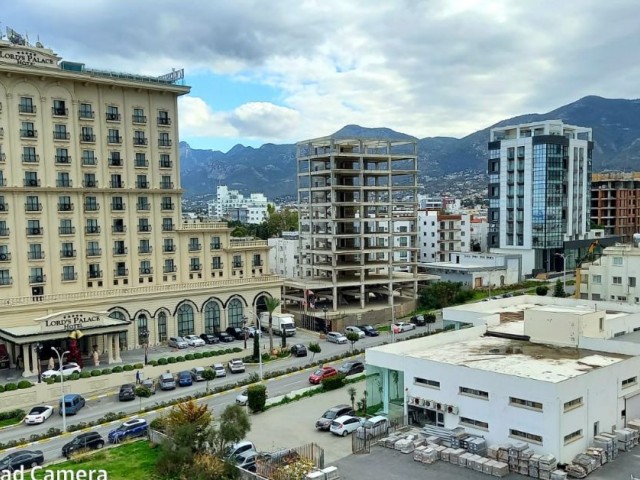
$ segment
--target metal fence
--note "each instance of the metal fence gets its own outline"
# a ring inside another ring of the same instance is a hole
[[[405,417],[401,416],[402,417],[390,418],[389,421],[389,427],[386,431],[384,430],[374,434],[364,431],[364,433],[359,436],[357,431],[352,434],[352,454],[366,454],[370,453],[371,446],[377,444],[381,439],[386,437],[392,433],[403,430],[408,428]]]
[[[303,460],[305,460],[312,464],[315,468],[320,469],[324,468],[324,451],[321,447],[314,443],[310,443],[298,447],[281,450],[275,452],[260,454],[256,463],[256,474],[258,477],[272,478],[278,471],[287,466]]]

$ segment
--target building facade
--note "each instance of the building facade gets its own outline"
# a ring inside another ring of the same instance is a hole
[[[88,69],[81,63],[64,62],[49,49],[0,40],[0,295],[3,301],[0,323],[0,342],[6,343],[13,360],[19,355],[31,360],[31,347],[38,342],[65,345],[71,326],[86,332],[80,344],[83,354],[92,354],[92,348],[116,361],[116,350],[147,344],[163,343],[168,336],[209,331],[240,323],[245,313],[263,303],[265,296],[278,296],[279,280],[268,273],[268,242],[232,238],[226,224],[183,221],[181,213],[181,191],[179,174],[177,98],[190,90],[176,82],[175,73],[160,78]],[[25,372],[36,371],[34,361],[25,363]]]
[[[634,233],[640,233],[640,172],[611,172],[609,173],[594,173],[592,177],[591,200],[591,222],[603,227],[606,235],[618,235],[623,243],[631,243]]]
[[[418,236],[420,244],[420,250],[419,257],[421,262],[442,262],[449,261],[449,255],[454,252],[471,252],[471,216],[467,214],[444,214],[438,211],[418,210]]]
[[[223,185],[217,187],[216,199],[208,203],[209,216],[213,218],[233,220],[239,221],[243,223],[256,224],[263,223],[267,218],[268,210],[267,212],[268,201],[264,194],[260,193],[253,193],[247,198],[237,190],[229,190],[227,186]]]
[[[420,267],[428,273],[439,276],[440,281],[459,282],[470,288],[486,288],[490,290],[493,288],[516,284],[523,280],[522,261],[520,255],[509,255],[490,253],[469,253],[453,252],[447,254],[447,260],[443,261],[422,263]]]
[[[270,273],[277,275],[284,278],[300,277],[300,271],[298,262],[300,245],[299,244],[299,232],[288,232],[284,231],[279,238],[268,238],[268,244],[270,248],[269,257],[269,263]]]
[[[564,252],[564,241],[585,239],[590,227],[591,165],[593,144],[591,129],[568,125],[559,120],[549,120],[534,123],[493,128],[488,146],[489,154],[488,168],[489,178],[488,196],[490,204],[488,213],[489,229],[488,248],[497,248],[506,253],[521,253],[525,271],[534,273],[562,270],[562,258],[555,254]]]

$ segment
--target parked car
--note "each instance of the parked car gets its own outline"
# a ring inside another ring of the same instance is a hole
[[[38,450],[18,450],[20,451],[13,452],[4,457],[0,462],[0,472],[8,471],[7,472],[19,471],[21,468],[28,469],[44,464],[44,456],[42,451]]]
[[[403,332],[412,330],[416,328],[416,325],[412,324],[413,323],[401,322],[397,322],[393,324],[398,333],[402,333]]]
[[[224,458],[231,458],[236,456],[244,452],[249,451],[256,451],[256,448],[252,441],[244,440],[238,442],[231,445],[226,448]]]
[[[253,338],[257,335],[261,335],[261,333],[260,329],[259,329],[254,326],[247,326],[246,329],[249,338]]]
[[[200,338],[207,344],[216,344],[220,342],[219,338],[214,334],[212,333],[204,333],[200,335]]]
[[[76,362],[70,362],[62,365],[62,370],[58,367],[51,370],[47,370],[41,374],[41,378],[47,380],[45,379],[53,378],[59,376],[61,372],[64,377],[69,376],[74,373],[81,373],[81,368]]]
[[[152,394],[156,394],[156,384],[152,379],[148,378],[143,380],[142,379],[141,385],[146,388],[150,390]]]
[[[131,384],[125,384],[120,387],[119,396],[119,401],[123,401],[134,400],[136,397],[135,389],[135,385]]]
[[[206,344],[204,340],[199,337],[195,335],[187,335],[183,337],[187,342],[189,346],[194,347],[204,346]]]
[[[74,415],[78,413],[78,411],[84,407],[86,403],[85,398],[78,394],[66,394],[64,397],[64,406],[61,399],[59,403],[59,415],[62,416],[64,408],[64,415]]]
[[[226,343],[227,342],[232,342],[234,341],[234,337],[225,332],[219,332],[217,335],[220,342]]]
[[[245,337],[245,333],[243,329],[238,327],[228,327],[225,331],[226,333],[230,335],[237,340],[243,340]]]
[[[346,436],[359,428],[362,424],[362,419],[358,417],[348,415],[344,415],[337,418],[331,422],[330,428],[330,432],[336,435],[342,436]]]
[[[248,399],[248,390],[246,389],[236,396],[235,403],[238,405],[243,406],[247,405]]]
[[[244,469],[251,472],[256,472],[256,464],[258,453],[254,450],[248,450],[235,455],[234,459],[237,467]]]
[[[176,383],[173,374],[167,372],[160,375],[158,382],[161,390],[172,390],[176,388]]]
[[[339,404],[325,411],[323,415],[316,421],[315,426],[316,429],[325,430],[329,430],[332,422],[334,419],[347,415],[352,416],[356,414],[353,409],[350,405],[344,404]]]
[[[411,317],[410,322],[411,323],[417,326],[424,326],[426,325],[426,321],[423,315],[416,315]]]
[[[189,345],[187,341],[182,337],[170,337],[168,341],[168,346],[172,348],[176,348],[181,349],[188,348]]]
[[[290,352],[292,356],[299,357],[306,357],[308,353],[307,352],[307,348],[302,344],[294,344],[294,345],[290,347]]]
[[[226,370],[222,363],[217,363],[212,366],[212,368],[216,374],[216,378],[221,377],[226,377]]]
[[[191,386],[193,383],[192,376],[190,371],[182,371],[178,373],[178,384],[180,387]]]
[[[241,373],[245,372],[245,366],[242,360],[240,359],[233,359],[228,362],[228,367],[230,372],[233,373]]]
[[[315,371],[310,375],[309,380],[310,384],[320,384],[323,379],[329,378],[338,374],[337,368],[325,366]]]
[[[193,381],[199,382],[200,381],[204,381],[203,372],[204,374],[205,368],[203,367],[193,367],[191,371],[191,376]]]
[[[363,362],[355,360],[351,360],[353,361],[348,361],[344,363],[338,368],[338,372],[344,375],[350,375],[364,372],[365,366]]]
[[[109,443],[119,443],[131,438],[141,437],[147,434],[148,426],[147,422],[143,419],[136,418],[125,422],[117,428],[109,432],[108,437]]]
[[[329,342],[340,344],[346,344],[348,340],[347,340],[346,336],[345,336],[339,332],[328,332],[326,336],[326,340]]]
[[[352,332],[353,333],[357,333],[359,336],[359,338],[363,338],[365,337],[365,333],[359,327],[355,326],[347,326],[345,329],[345,334],[348,333]]]
[[[368,439],[373,436],[385,435],[388,431],[389,427],[389,421],[386,417],[382,416],[375,416],[368,419],[356,430],[356,434],[357,438],[364,439]]]
[[[40,406],[33,407],[25,417],[23,422],[28,425],[41,424],[50,417],[52,416],[55,407],[48,405]]]
[[[366,336],[370,336],[372,337],[379,336],[379,332],[373,327],[370,325],[363,325],[358,327],[364,332]]]
[[[89,450],[100,449],[104,446],[105,442],[101,435],[98,432],[93,431],[89,432],[83,433],[75,437],[72,441],[65,444],[62,448],[62,455],[68,459],[70,458],[73,453]]]

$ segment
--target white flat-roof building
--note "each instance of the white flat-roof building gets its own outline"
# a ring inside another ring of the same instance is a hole
[[[226,185],[217,186],[216,199],[209,202],[208,206],[209,216],[218,219],[223,219],[236,220],[244,223],[255,224],[259,224],[263,222],[267,219],[267,209],[268,201],[265,195],[261,193],[253,193],[247,198],[237,190],[229,190]]]
[[[489,445],[521,441],[526,442],[537,453],[551,453],[561,462],[568,462],[591,445],[595,435],[625,426],[627,420],[640,417],[640,331],[640,309],[603,302],[597,304],[549,297],[521,296],[443,309],[444,325],[454,325],[458,330],[414,340],[367,349],[366,356],[369,398],[369,405],[379,404],[390,415],[406,415],[412,424],[450,428],[463,427],[468,433],[485,437]]]
[[[281,277],[288,278],[300,277],[299,262],[299,232],[295,231],[284,231],[279,238],[268,238],[268,244],[270,248],[269,255],[269,263],[270,273],[278,275]]]
[[[508,255],[485,253],[453,252],[448,254],[447,261],[421,263],[421,267],[428,273],[439,276],[441,281],[459,282],[471,288],[490,288],[516,284],[523,280],[522,261],[520,255]]]

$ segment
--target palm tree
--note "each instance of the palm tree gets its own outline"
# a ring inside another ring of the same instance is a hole
[[[280,305],[280,300],[274,297],[266,298],[265,303],[266,308],[269,313],[269,322],[268,320],[270,343],[270,348],[269,353],[273,352],[273,319],[272,315],[274,310]]]

